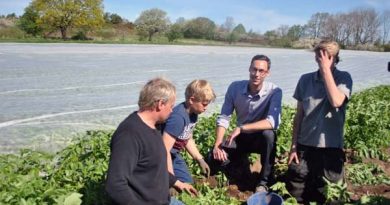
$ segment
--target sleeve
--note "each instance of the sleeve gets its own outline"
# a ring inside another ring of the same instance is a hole
[[[170,188],[173,187],[173,186],[177,180],[177,178],[172,174],[168,172],[169,174],[169,186]]]
[[[165,125],[164,132],[166,132],[170,135],[176,139],[181,135],[183,131],[185,126],[185,122],[183,116],[182,117],[179,113],[173,112],[167,120]]]
[[[296,86],[293,96],[297,101],[302,101],[302,91],[301,87],[302,81],[302,76],[301,76]]]
[[[274,129],[276,130],[278,127],[280,123],[281,113],[282,91],[280,88],[276,88],[273,93],[271,97],[270,102],[269,108],[266,120],[268,120],[273,128]]]
[[[352,92],[352,86],[353,82],[350,74],[346,72],[345,73],[345,74],[341,80],[337,84],[337,88],[343,93],[344,93],[348,100],[349,100]]]
[[[127,179],[131,178],[131,174],[135,168],[138,158],[140,147],[139,149],[139,144],[134,137],[129,137],[129,133],[125,131],[113,134],[111,145],[111,152],[108,171],[107,175],[106,186],[106,191],[115,202],[121,204],[129,204],[132,200],[131,195],[131,191]]]
[[[228,89],[226,94],[225,95],[225,99],[221,110],[221,114],[218,116],[217,121],[217,126],[221,126],[226,128],[226,130],[229,126],[229,124],[231,117],[231,116],[234,110],[234,100],[233,95],[234,93],[233,84],[231,84]]]

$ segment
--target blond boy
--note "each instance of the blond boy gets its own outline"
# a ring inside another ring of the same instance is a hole
[[[167,152],[167,161],[168,171],[172,174],[180,181],[186,183],[194,183],[185,161],[180,154],[180,151],[187,150],[194,160],[198,162],[204,174],[209,174],[210,169],[197,148],[194,140],[192,137],[193,131],[197,121],[198,115],[206,111],[208,104],[215,99],[216,96],[210,84],[205,80],[193,80],[187,87],[185,93],[185,101],[174,108],[165,125],[163,135],[163,139]]]

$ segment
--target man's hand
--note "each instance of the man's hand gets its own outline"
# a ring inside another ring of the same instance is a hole
[[[224,150],[220,148],[220,145],[215,145],[213,151],[213,156],[215,160],[224,161],[225,161],[229,158],[227,158],[227,154]]]
[[[174,185],[175,188],[180,192],[184,191],[186,192],[192,196],[197,196],[198,194],[197,190],[190,184],[182,182],[178,180],[177,180]]]
[[[288,165],[290,165],[293,160],[294,160],[296,164],[299,164],[299,161],[297,153],[295,149],[292,149],[289,156]]]
[[[320,50],[319,52],[318,61],[320,68],[321,73],[330,72],[331,72],[332,67],[334,62],[333,63],[334,57],[329,54],[328,53],[326,50]]]
[[[237,136],[241,133],[241,129],[240,127],[236,127],[229,135],[226,142],[228,146],[231,146],[232,143]]]
[[[203,158],[201,158],[197,160],[198,163],[202,170],[203,174],[205,174],[207,177],[207,179],[210,175],[210,169],[208,165]]]

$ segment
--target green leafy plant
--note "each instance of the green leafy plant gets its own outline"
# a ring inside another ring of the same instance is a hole
[[[381,148],[390,146],[390,91],[390,86],[379,86],[374,88],[368,89],[353,95],[348,105],[349,107],[346,114],[345,137],[345,147],[348,148],[354,149],[358,152],[360,156],[367,157],[372,157],[383,159],[387,157],[382,154]]]
[[[0,155],[0,204],[107,204],[111,204],[104,191],[104,184],[110,152],[109,146],[112,133],[112,129],[107,131],[89,131],[85,134],[77,138],[68,146],[60,152],[53,154],[30,150],[21,150],[19,154],[6,154]],[[390,86],[379,86],[353,95],[348,106],[345,130],[345,146],[352,152],[357,152],[359,159],[376,157],[383,161],[390,159],[381,149],[389,147],[390,141],[390,94]],[[188,204],[241,204],[241,202],[227,195],[227,178],[221,174],[216,177],[218,184],[215,188],[211,188],[209,184],[205,183],[195,185],[200,193],[199,197],[194,198],[185,193],[181,193],[177,198]],[[292,125],[295,109],[283,105],[282,120],[278,131],[277,152],[278,159],[275,168],[275,175],[280,176],[287,171],[287,154],[290,148]],[[347,180],[354,184],[378,184],[382,183],[389,184],[389,179],[379,167],[372,164],[357,163],[346,168]],[[200,118],[193,135],[200,151],[204,157],[214,147],[217,112],[207,117]],[[341,183],[327,183],[326,194],[328,201],[341,201],[346,204],[349,199],[349,194],[346,189],[346,185]],[[284,204],[297,204],[295,199],[288,193],[284,183],[278,182],[270,188],[277,192],[285,198]],[[388,199],[375,196],[363,196],[357,204],[388,204]],[[201,171],[197,163],[187,155],[184,156],[195,178],[202,178]],[[233,114],[229,131],[235,127],[236,116]],[[252,160],[256,159],[257,155],[252,155]]]
[[[336,202],[339,204],[349,202],[350,198],[350,194],[347,190],[347,184],[345,183],[341,180],[339,182],[335,183],[330,182],[330,181],[325,178],[322,179],[326,182],[324,193],[326,199],[326,203],[330,203],[330,202],[334,203]]]
[[[349,181],[355,185],[367,185],[382,184],[382,183],[390,185],[390,177],[385,175],[384,171],[377,165],[371,163],[367,164],[363,163],[357,163],[359,164],[354,164],[346,168],[347,172],[346,171],[348,181]]]

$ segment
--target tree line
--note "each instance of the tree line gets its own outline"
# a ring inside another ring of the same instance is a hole
[[[233,17],[227,17],[224,23],[219,25],[207,17],[198,17],[191,19],[178,18],[175,22],[171,22],[166,12],[158,8],[154,8],[143,11],[134,22],[130,22],[117,14],[104,12],[103,5],[103,0],[81,0],[77,1],[67,0],[33,0],[25,9],[23,15],[19,17],[14,14],[2,15],[0,18],[15,18],[19,28],[29,35],[36,36],[50,37],[54,34],[59,34],[63,40],[68,39],[70,33],[78,39],[86,39],[101,28],[107,25],[124,25],[129,29],[122,32],[132,32],[137,35],[140,41],[146,40],[151,41],[157,36],[164,37],[171,42],[181,38],[202,39],[221,41],[232,43],[240,42],[261,44],[282,47],[305,47],[305,41],[311,43],[313,39],[328,38],[335,40],[345,48],[355,48],[371,46],[390,49],[389,33],[390,29],[390,10],[386,10],[380,13],[372,8],[357,8],[349,12],[333,14],[327,13],[314,13],[305,25],[282,25],[275,29],[266,31],[262,34],[246,29],[242,23],[236,23]]]

